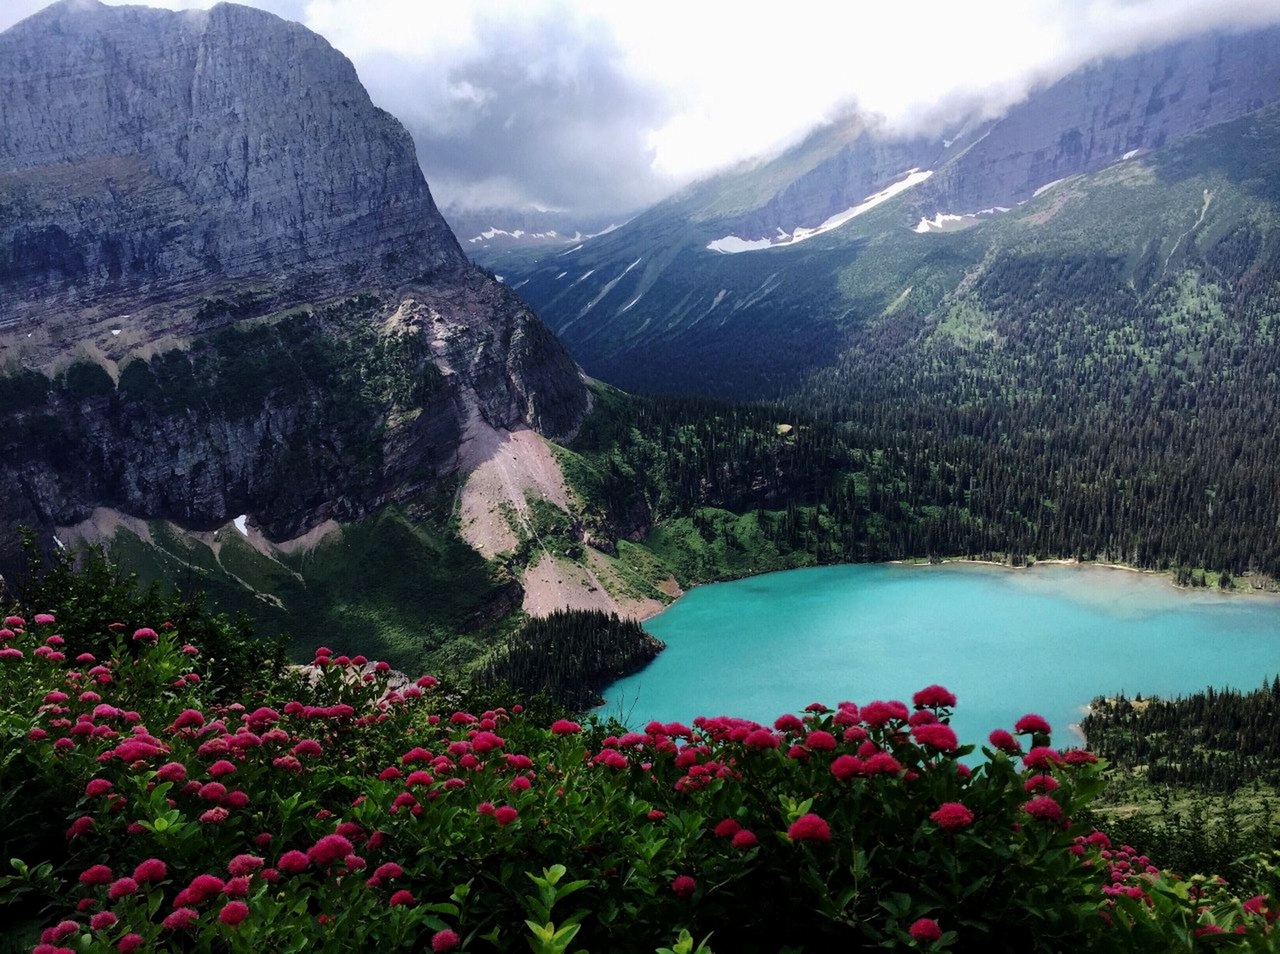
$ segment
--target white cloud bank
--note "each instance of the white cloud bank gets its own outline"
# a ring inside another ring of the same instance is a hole
[[[1244,28],[1280,22],[1280,0],[1013,0],[760,4],[712,0],[655,0],[601,3],[590,0],[454,0],[448,4],[407,0],[248,0],[318,31],[353,60],[375,101],[405,121],[415,135],[425,170],[442,204],[522,204],[612,212],[638,207],[691,179],[745,158],[775,151],[852,106],[884,115],[893,128],[925,129],[943,108],[958,102],[993,115],[1022,98],[1035,83],[1050,81],[1097,56],[1121,53],[1209,29]],[[5,0],[0,5],[0,30],[42,7],[43,0]],[[211,6],[211,0],[161,0],[167,7]]]

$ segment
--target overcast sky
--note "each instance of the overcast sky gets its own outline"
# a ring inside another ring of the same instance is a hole
[[[680,0],[249,0],[254,5],[312,27],[353,60],[374,101],[403,120],[415,138],[424,170],[440,204],[537,206],[586,212],[624,212],[652,202],[683,183],[733,162],[775,151],[855,105],[902,127],[926,125],[940,102],[976,102],[993,115],[1022,97],[1033,84],[1057,78],[1090,59],[1209,29],[1280,23],[1280,0],[862,0],[837,4]],[[0,0],[0,30],[45,6],[45,0]],[[214,0],[157,0],[152,6],[209,7]]]

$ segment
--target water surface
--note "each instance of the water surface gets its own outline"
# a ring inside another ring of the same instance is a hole
[[[814,701],[905,699],[922,686],[938,682],[955,692],[959,701],[953,723],[962,741],[981,741],[995,726],[1009,727],[1023,713],[1037,712],[1051,721],[1059,745],[1078,740],[1067,728],[1081,720],[1084,705],[1097,695],[1189,693],[1208,686],[1253,689],[1280,671],[1280,597],[1173,588],[1167,577],[1096,567],[1039,564],[1027,571],[951,563],[943,566],[861,565],[795,570],[695,588],[645,626],[668,646],[647,668],[607,688],[605,711],[639,727],[651,719],[687,721],[700,714],[731,714],[766,722]]]

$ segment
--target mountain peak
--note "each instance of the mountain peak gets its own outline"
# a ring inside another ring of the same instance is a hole
[[[434,205],[408,133],[398,121],[373,105],[349,60],[317,34],[265,11],[226,2],[197,13],[104,5],[94,0],[64,0],[0,34],[0,293],[0,321],[48,319],[72,307],[109,314],[156,302],[176,303],[257,281],[265,296],[281,304],[369,285],[390,286],[439,271],[465,267],[465,258]]]

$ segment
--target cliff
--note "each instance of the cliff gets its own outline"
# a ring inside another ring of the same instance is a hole
[[[150,302],[186,300],[217,287],[241,288],[248,279],[277,305],[363,285],[392,283],[465,266],[465,259],[435,206],[406,131],[393,117],[372,105],[350,62],[318,35],[263,11],[229,4],[181,13],[137,7],[109,7],[91,0],[64,0],[0,35],[0,322],[53,321],[68,307],[104,317],[129,313]]]
[[[66,0],[0,34],[0,449],[9,463],[0,476],[0,518],[50,529],[77,524],[101,506],[209,529],[245,513],[272,539],[288,539],[328,519],[357,520],[386,504],[407,502],[467,468],[460,446],[468,427],[524,428],[559,437],[574,431],[590,403],[576,365],[552,335],[510,290],[470,265],[436,208],[405,128],[370,102],[350,63],[319,36],[268,13],[229,4],[183,13]]]

